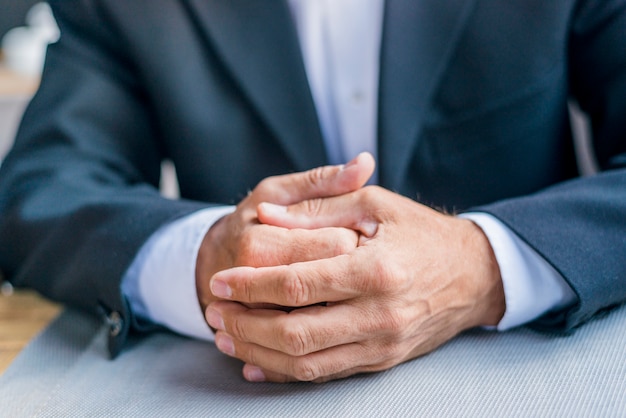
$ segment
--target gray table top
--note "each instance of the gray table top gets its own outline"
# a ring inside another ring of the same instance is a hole
[[[607,316],[588,323],[571,336],[563,337],[540,334],[523,328],[503,333],[476,330],[464,334],[433,353],[382,373],[364,375],[325,384],[250,384],[241,379],[241,362],[226,357],[209,344],[166,333],[157,333],[132,340],[128,348],[114,361],[109,360],[106,351],[106,329],[93,319],[68,309],[41,335],[27,347],[0,379],[0,417],[51,416],[250,416],[307,416],[491,416],[626,416],[626,308],[622,307]]]

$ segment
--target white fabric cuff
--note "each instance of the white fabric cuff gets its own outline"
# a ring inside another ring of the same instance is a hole
[[[164,326],[171,330],[186,336],[207,340],[213,340],[214,336],[206,322],[200,308],[197,295],[195,273],[197,255],[204,236],[213,224],[222,217],[233,212],[236,207],[229,206],[201,210],[165,226],[154,233],[141,249],[122,281],[122,291],[130,301],[132,311],[139,317]]]

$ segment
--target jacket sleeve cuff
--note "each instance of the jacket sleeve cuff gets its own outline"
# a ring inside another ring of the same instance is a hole
[[[201,210],[164,226],[152,235],[142,248],[124,276],[121,290],[128,300],[133,314],[144,321],[160,325],[185,336],[207,340],[213,340],[213,334],[205,320],[199,304],[196,290],[195,271],[198,250],[206,233],[214,223],[222,217],[233,212],[235,207],[229,206]]]

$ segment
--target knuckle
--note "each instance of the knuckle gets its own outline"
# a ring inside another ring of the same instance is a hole
[[[376,371],[380,371],[389,369],[397,365],[403,361],[405,354],[403,350],[400,345],[396,344],[387,344],[382,348],[381,352],[383,358],[376,366]]]
[[[254,189],[252,193],[255,194],[263,194],[273,188],[273,185],[276,181],[276,176],[272,176],[264,178],[260,181]]]
[[[375,200],[378,198],[379,192],[380,190],[378,186],[369,185],[371,186],[366,186],[361,189],[360,192],[360,198],[364,201],[370,201]]]
[[[306,181],[312,186],[315,187],[319,186],[323,184],[324,180],[327,176],[328,167],[318,167],[307,171],[305,177]]]
[[[305,357],[300,357],[295,359],[292,368],[292,373],[295,378],[300,381],[311,381],[315,380],[320,377],[319,369],[315,363],[311,360]]]
[[[359,204],[363,205],[367,207],[375,207],[380,209],[388,206],[389,199],[388,192],[384,189],[379,186],[374,185],[366,186],[359,190]]]
[[[311,290],[306,281],[300,274],[291,270],[291,274],[287,274],[283,282],[283,292],[288,306],[303,306],[308,305],[311,298]]]
[[[405,344],[402,344],[392,339],[386,339],[377,343],[376,346],[371,348],[372,353],[371,356],[371,363],[365,368],[369,372],[376,372],[389,369],[404,361],[404,360],[408,358],[407,353],[407,348]]]
[[[398,311],[392,311],[387,315],[386,322],[386,327],[394,336],[401,337],[403,336],[407,329],[407,324],[402,314]]]
[[[243,266],[258,267],[274,265],[280,261],[279,255],[284,253],[271,251],[271,243],[275,240],[274,236],[270,236],[266,226],[262,225],[255,225],[245,229],[241,234],[236,260],[238,265]]]
[[[306,200],[301,203],[302,207],[307,214],[314,217],[320,214],[323,206],[322,199],[309,199],[311,200]]]
[[[286,244],[281,249],[281,258],[282,264],[287,265],[297,262],[306,260],[308,249],[300,240],[300,230],[291,229],[286,231],[280,242]]]
[[[244,281],[242,285],[241,290],[242,298],[244,302],[257,302],[255,292],[251,283],[247,281]]]
[[[230,324],[230,332],[233,337],[241,341],[248,341],[246,329],[245,325],[241,319],[235,316],[231,319]]]
[[[409,320],[402,310],[389,307],[385,309],[381,309],[380,314],[380,325],[385,332],[392,337],[392,341],[403,341],[409,332],[410,328]]]
[[[237,259],[239,265],[244,265],[255,266],[254,262],[256,258],[257,245],[254,233],[249,228],[243,231],[242,231],[239,245],[239,249]]]
[[[242,349],[238,352],[238,356],[246,362],[253,365],[257,365],[262,364],[259,361],[260,356],[255,349],[248,349],[247,347]],[[244,347],[247,344],[243,344]]]
[[[255,302],[255,295],[254,282],[246,278],[239,281],[231,282],[230,284],[233,290],[233,298],[240,302]]]
[[[280,332],[279,340],[285,353],[294,356],[301,356],[306,354],[310,351],[308,349],[311,339],[309,334],[303,327],[295,327],[283,327]]]
[[[372,268],[375,279],[373,282],[374,290],[381,293],[390,293],[398,290],[398,280],[392,265],[388,260],[385,260],[381,257],[376,257],[372,262]]]
[[[358,241],[358,236],[355,231],[342,229],[338,238],[335,242],[335,246],[333,250],[333,256],[341,255],[346,254],[350,252],[356,248]]]

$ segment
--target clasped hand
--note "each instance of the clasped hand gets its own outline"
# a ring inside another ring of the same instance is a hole
[[[374,163],[369,154],[363,154],[345,167],[327,167],[313,171],[267,179],[274,193],[252,193],[237,210],[248,214],[242,218],[237,212],[221,222],[219,229],[241,232],[242,225],[258,230],[259,236],[248,235],[235,246],[228,262],[215,269],[211,278],[198,270],[199,293],[209,325],[216,330],[216,345],[221,351],[244,361],[243,375],[248,381],[326,381],[359,373],[379,371],[430,352],[464,330],[476,326],[497,324],[504,312],[504,296],[498,267],[490,245],[482,230],[470,221],[443,214],[379,187],[362,187],[373,171]],[[236,247],[249,248],[251,238],[254,245],[263,243],[257,251],[243,250],[249,260],[241,259]],[[269,188],[262,183],[261,190]]]

